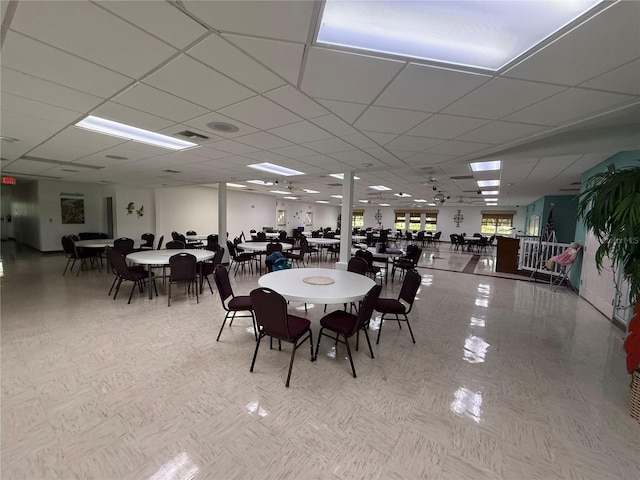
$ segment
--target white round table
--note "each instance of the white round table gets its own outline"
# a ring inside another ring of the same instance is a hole
[[[169,265],[169,258],[174,255],[180,253],[188,253],[194,255],[199,263],[200,262],[214,258],[215,252],[204,249],[164,249],[162,250],[148,250],[131,253],[126,256],[126,259],[134,263],[142,265],[160,265],[165,266]],[[148,269],[149,275],[149,298],[152,299],[152,291],[151,287],[152,275],[151,268]]]
[[[244,242],[237,245],[236,247],[246,251],[257,252],[265,252],[268,244],[279,243],[277,242]],[[287,250],[291,250],[293,247],[290,243],[283,242],[279,244],[282,245],[282,249],[283,251]]]
[[[270,288],[281,294],[286,300],[307,303],[333,304],[342,303],[349,303],[361,300],[375,284],[371,278],[348,271],[323,268],[292,268],[294,269],[279,270],[261,276],[258,280],[258,284],[262,287]],[[315,284],[305,283],[304,278],[312,282],[316,281],[320,283],[334,281],[330,284]]]
[[[366,240],[366,236],[362,235],[352,235],[352,241],[362,241]],[[339,235],[335,235],[336,240],[337,239],[339,239],[342,237]]]
[[[76,247],[86,248],[103,249],[107,247],[113,247],[114,239],[106,238],[108,239],[100,239],[80,240],[75,242]],[[139,248],[142,243],[138,240],[134,240],[134,248]]]
[[[185,239],[191,241],[198,241],[207,240],[208,236],[209,235],[204,235],[198,234],[196,235],[185,235]]]

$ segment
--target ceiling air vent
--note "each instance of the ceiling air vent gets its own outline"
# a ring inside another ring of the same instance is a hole
[[[450,178],[454,180],[465,180],[474,179],[474,176],[472,175],[462,175],[458,176],[451,176]]]
[[[581,185],[581,182],[579,181],[575,182],[572,182],[571,185]]]
[[[182,172],[174,170],[168,169],[164,170],[163,171],[163,172],[168,173],[174,174],[178,174],[182,173]]]
[[[180,135],[189,138],[193,139],[194,138],[198,139],[203,140],[209,139],[209,137],[187,130],[183,130],[185,131],[178,132],[177,135]]]
[[[328,183],[330,184],[326,184],[326,186],[333,187],[341,187],[342,185],[342,183]]]

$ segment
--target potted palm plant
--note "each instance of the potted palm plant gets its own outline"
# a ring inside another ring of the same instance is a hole
[[[634,305],[633,315],[628,327],[628,333],[624,343],[627,370],[632,376],[630,403],[631,415],[640,422],[640,166],[620,169],[609,168],[607,172],[597,173],[586,182],[586,189],[579,195],[578,216],[583,218],[586,228],[593,231],[600,243],[595,255],[596,265],[600,271],[605,256],[609,258],[614,268],[622,272],[623,277],[630,285],[630,304]]]

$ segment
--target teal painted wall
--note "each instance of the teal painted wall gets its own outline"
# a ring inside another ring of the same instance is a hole
[[[532,215],[540,215],[540,233],[541,235],[548,222],[548,217],[553,205],[553,220],[556,233],[556,238],[559,243],[569,243],[574,240],[574,236],[576,224],[577,202],[576,196],[570,195],[565,195],[561,196],[545,196],[528,205],[525,224],[525,228],[528,228],[529,220]]]
[[[540,216],[540,234],[546,223],[547,219],[544,215],[544,198],[546,197],[542,197],[527,206],[526,216],[525,223],[525,233],[531,235],[532,233],[528,231],[529,223],[531,215],[536,215]]]
[[[640,150],[620,152],[582,174],[581,180],[582,184],[581,191],[584,190],[586,182],[590,177],[597,173],[605,171],[608,165],[613,164],[617,168],[631,167],[640,165]],[[586,234],[586,230],[584,224],[581,219],[578,219],[576,224],[574,237],[576,242],[584,245]],[[570,273],[570,279],[573,285],[579,289],[582,263],[581,261],[573,267]]]

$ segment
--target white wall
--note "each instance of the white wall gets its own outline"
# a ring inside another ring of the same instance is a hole
[[[292,234],[292,230],[298,227],[306,227],[305,222],[306,212],[313,212],[313,223],[310,228],[316,229],[330,227],[333,229],[337,228],[337,220],[340,213],[340,207],[328,205],[287,200],[278,200],[276,207],[276,217],[278,210],[287,210],[287,224],[285,229],[290,236]]]
[[[123,186],[117,185],[113,196],[114,226],[114,235],[116,238],[123,237],[128,237],[138,241],[142,234],[149,232],[153,234],[156,230],[155,220],[156,216],[155,199],[154,190],[147,188],[143,188]],[[130,202],[134,202],[134,211],[129,215],[126,208]],[[144,207],[143,215],[139,216],[136,211]]]

